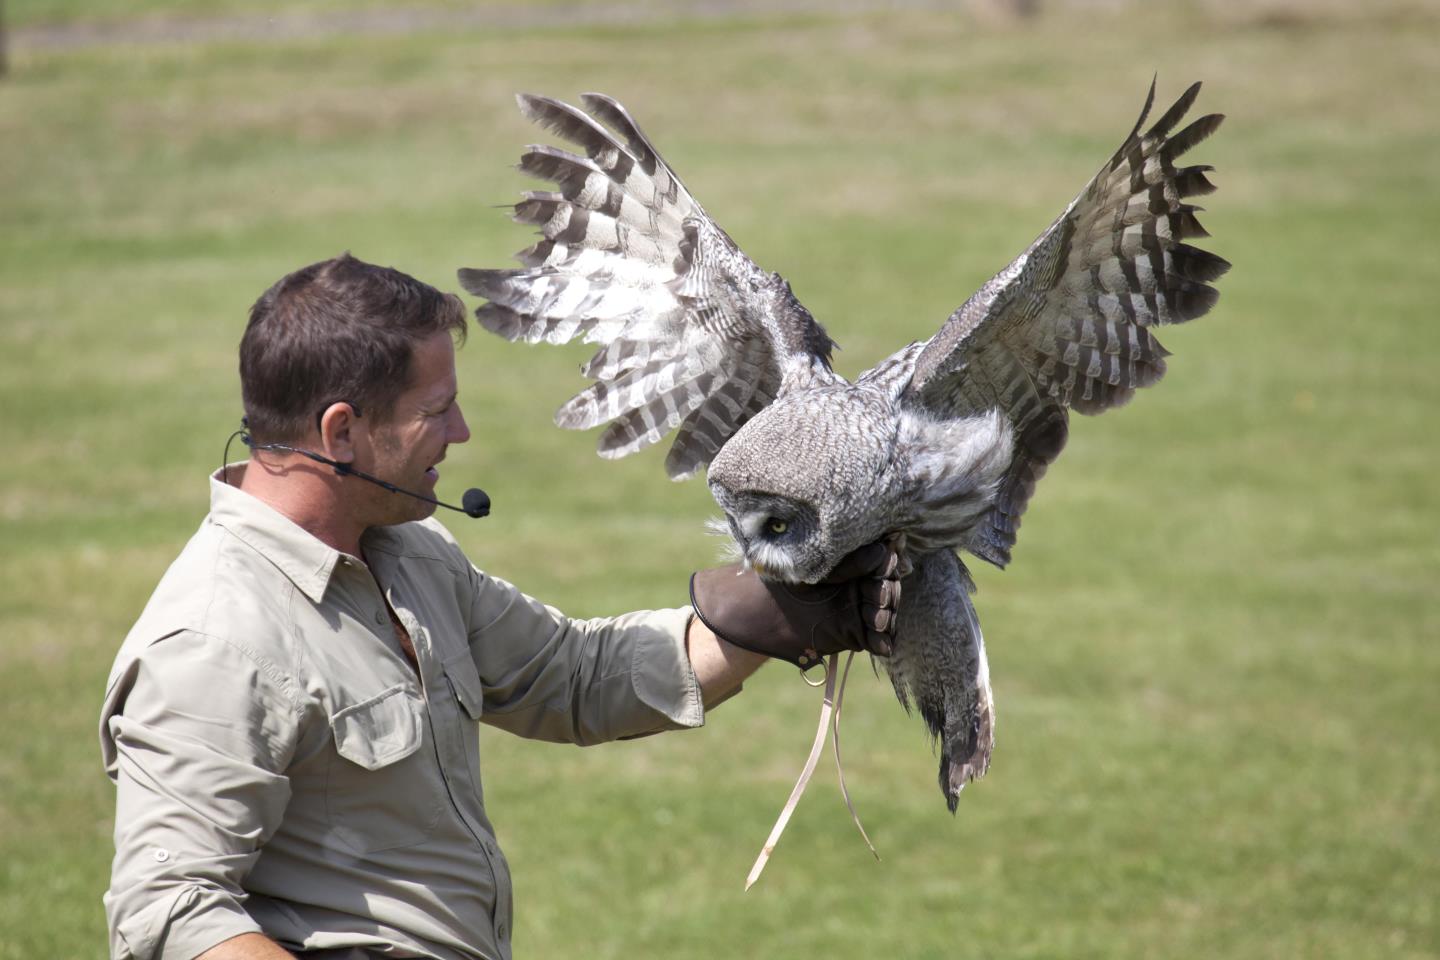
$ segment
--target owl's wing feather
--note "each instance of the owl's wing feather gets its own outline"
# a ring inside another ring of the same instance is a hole
[[[620,104],[596,93],[582,96],[587,112],[550,98],[528,95],[517,97],[523,115],[582,150],[583,155],[552,146],[531,146],[520,160],[521,171],[554,184],[556,190],[527,192],[513,210],[516,221],[539,227],[541,240],[518,255],[520,270],[460,270],[461,285],[489,301],[476,312],[482,327],[510,340],[562,344],[578,337],[601,346],[581,371],[596,382],[560,408],[555,421],[564,428],[586,429],[610,422],[598,441],[602,457],[626,456],[679,429],[665,464],[671,478],[686,477],[710,460],[741,425],[784,391],[836,378],[828,364],[833,342],[780,278],[760,270],[705,213]]]
[[[1100,171],[1031,247],[979,289],[917,353],[910,347],[913,367],[901,401],[928,415],[949,418],[974,416],[999,407],[1012,423],[1015,449],[990,511],[960,545],[1000,567],[1008,563],[1021,516],[1039,479],[1062,450],[1068,434],[1068,409],[1093,415],[1128,401],[1136,389],[1154,383],[1164,374],[1166,352],[1150,333],[1151,326],[1187,321],[1210,310],[1219,295],[1209,284],[1230,268],[1225,260],[1182,241],[1207,235],[1186,198],[1211,192],[1207,166],[1176,167],[1175,160],[1218,128],[1224,116],[1207,114],[1171,135],[1194,101],[1201,86],[1194,83],[1150,129],[1140,132],[1154,99],[1154,82],[1134,129]]]

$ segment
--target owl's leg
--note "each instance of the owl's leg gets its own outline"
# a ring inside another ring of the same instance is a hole
[[[952,813],[956,810],[960,792],[968,781],[982,777],[988,768],[994,740],[994,708],[981,629],[969,596],[975,588],[967,570],[952,551],[942,550],[916,557],[914,569],[904,581],[893,653],[886,665],[900,703],[919,712],[941,749],[939,784]]]

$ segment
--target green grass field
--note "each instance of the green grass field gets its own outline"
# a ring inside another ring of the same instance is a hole
[[[1296,3],[1060,5],[1025,23],[914,11],[688,21],[680,12],[633,26],[490,30],[471,26],[419,34],[33,49],[13,39],[0,101],[0,958],[102,957],[113,794],[99,767],[95,722],[109,661],[152,586],[206,510],[206,476],[240,415],[234,353],[250,302],[285,271],[346,249],[454,290],[456,267],[503,264],[529,237],[499,210],[525,184],[509,167],[536,134],[514,112],[513,93],[608,91],[630,107],[701,202],[759,263],[782,272],[844,347],[836,366],[852,376],[905,342],[931,335],[951,309],[1046,226],[1130,128],[1153,73],[1167,104],[1194,78],[1207,81],[1198,108],[1230,115],[1222,131],[1190,156],[1216,166],[1207,246],[1235,263],[1212,315],[1160,337],[1174,353],[1166,381],[1123,411],[1076,424],[1069,449],[1039,488],[1009,572],[977,570],[999,718],[993,769],[946,814],[923,733],[867,669],[854,676],[846,707],[847,781],[884,861],[870,859],[823,767],[758,887],[742,894],[743,878],[808,749],[819,700],[788,668],[768,667],[698,732],[580,751],[486,735],[487,798],[515,871],[520,957],[1422,958],[1440,955],[1440,448],[1431,419],[1439,411],[1440,7],[1400,3],[1309,8]],[[511,346],[477,331],[461,354],[462,395],[476,438],[450,455],[442,493],[481,483],[496,501],[493,518],[449,524],[477,563],[578,616],[682,602],[687,571],[717,557],[701,522],[716,511],[702,483],[668,484],[657,451],[617,464],[593,457],[593,438],[551,428],[551,412],[578,387],[583,352]],[[20,25],[86,16],[81,3],[38,1],[12,9]],[[202,13],[197,2],[145,2],[147,16]]]

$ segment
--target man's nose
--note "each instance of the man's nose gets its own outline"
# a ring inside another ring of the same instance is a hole
[[[470,439],[471,433],[458,401],[452,408],[452,415],[450,419],[447,442],[457,444],[466,442]]]

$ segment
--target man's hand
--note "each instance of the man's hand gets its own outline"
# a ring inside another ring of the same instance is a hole
[[[769,582],[738,564],[699,571],[691,577],[691,601],[700,620],[720,638],[736,646],[808,668],[827,655],[843,650],[861,650],[888,657],[900,595],[901,559],[890,545],[878,542],[867,545],[844,558],[824,581],[815,585]]]

